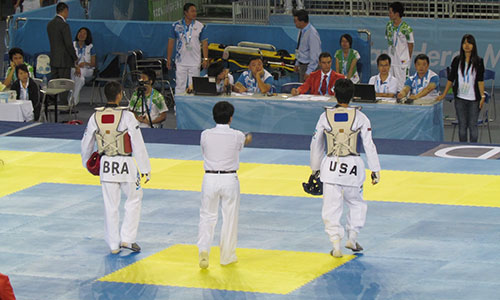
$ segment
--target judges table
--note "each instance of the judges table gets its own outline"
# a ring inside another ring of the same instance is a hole
[[[31,121],[34,119],[33,108],[32,102],[28,100],[17,100],[14,102],[4,103],[0,103],[0,120],[5,121],[15,121],[22,122]]]
[[[288,100],[288,95],[265,96],[261,95],[215,96],[194,96],[186,94],[175,96],[177,129],[187,129],[200,130],[213,127],[215,123],[212,116],[212,107],[219,101],[228,101],[234,105],[235,111],[231,127],[247,132],[281,133],[286,134],[312,135],[319,117],[325,106],[335,106],[335,97],[327,101],[306,101]],[[389,101],[382,100],[377,103],[362,103],[352,102],[350,106],[360,106],[362,112],[366,114],[371,121],[373,136],[375,138],[417,140],[443,141],[444,135],[442,102],[428,101],[416,102],[412,104],[399,104]]]

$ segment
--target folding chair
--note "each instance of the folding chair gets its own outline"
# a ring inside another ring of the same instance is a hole
[[[96,68],[94,72],[95,76],[92,81],[93,82],[92,87],[91,94],[90,105],[93,105],[94,101],[94,89],[96,84],[97,84],[100,101],[101,104],[103,104],[103,99],[100,87],[100,83],[105,83],[113,81],[117,81],[123,84],[124,76],[126,72],[125,64],[127,59],[127,54],[122,52],[111,52],[106,55],[103,62],[106,62],[106,59],[112,55],[116,56],[110,61],[110,63],[104,70],[100,71]]]
[[[488,92],[485,92],[485,102],[482,109],[479,114],[479,116],[477,122],[477,127],[481,127],[479,133],[478,142],[481,141],[482,133],[484,127],[487,127],[489,138],[489,142],[492,143],[491,133],[489,124],[491,120],[489,118],[490,96],[491,97]],[[455,132],[458,125],[458,121],[456,120],[452,122],[453,127],[452,138],[452,143],[454,140]]]
[[[281,93],[285,93],[289,94],[293,88],[297,88],[301,86],[303,84],[299,82],[289,82],[291,83],[286,83],[281,86]]]
[[[58,101],[57,97],[54,105],[47,105],[47,112],[54,111],[55,121],[57,123],[57,114],[60,112],[66,112],[70,115],[73,114],[75,119],[77,118],[77,112],[75,109],[73,93],[74,87],[74,81],[70,79],[62,78],[54,79],[49,80],[47,89],[43,90],[44,96],[42,101],[42,105],[45,106],[46,98],[47,95],[52,96],[57,96],[63,93],[70,92],[67,104],[62,105],[58,105]],[[49,114],[49,121],[50,119],[50,112]]]
[[[496,120],[496,105],[494,93],[495,85],[495,71],[488,69],[486,69],[484,75],[484,82],[488,81],[486,80],[491,80],[491,85],[490,98],[491,96],[490,102],[492,103],[493,117],[489,120],[492,122]],[[486,85],[485,88],[486,90]]]

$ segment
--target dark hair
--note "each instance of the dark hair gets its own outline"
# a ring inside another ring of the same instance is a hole
[[[216,77],[224,71],[224,64],[222,61],[218,61],[211,64],[210,65],[208,68],[207,72],[208,76],[212,77]]]
[[[185,3],[183,7],[183,12],[187,12],[190,8],[191,7],[193,6],[196,7],[196,5],[192,3],[188,3],[190,2],[186,3]]]
[[[383,61],[388,60],[390,65],[391,63],[391,59],[389,55],[385,53],[382,53],[382,54],[378,56],[377,61],[377,66],[378,66],[380,61]]]
[[[343,103],[348,104],[352,98],[353,97],[354,89],[354,85],[351,80],[342,78],[343,79],[338,79],[335,83],[335,97],[337,98],[337,102],[339,103]]]
[[[122,92],[122,87],[120,83],[116,81],[111,81],[107,83],[104,88],[104,93],[108,102],[114,102],[119,94]]]
[[[226,101],[220,101],[215,104],[213,108],[213,115],[214,121],[218,124],[228,124],[230,120],[234,113],[234,106],[230,103]]]
[[[23,63],[23,64],[18,65],[15,69],[15,73],[18,79],[19,79],[18,73],[20,69],[21,70],[29,74],[29,71],[27,65]]]
[[[469,66],[473,66],[471,70],[477,70],[479,66],[479,63],[480,59],[477,53],[477,48],[475,39],[473,35],[469,34],[465,34],[462,38],[460,46],[460,69],[462,73],[462,75],[464,75],[465,63],[465,52],[463,49],[463,45],[465,41],[473,45],[473,49],[472,50],[470,59]]]
[[[299,10],[297,10],[293,11],[293,16],[296,17],[297,17],[298,21],[302,21],[308,23],[309,21],[309,19],[307,11],[303,9]]]
[[[428,64],[430,63],[429,58],[426,54],[420,53],[422,54],[419,54],[415,57],[414,62],[416,64],[418,60],[425,60]]]
[[[392,8],[392,11],[395,13],[399,13],[399,16],[402,18],[404,15],[404,5],[400,2],[394,2],[390,4],[389,3],[389,8]]]
[[[156,74],[154,70],[150,69],[144,69],[142,72],[142,74],[146,75],[148,78],[148,79],[152,81],[152,86],[155,83],[156,79]]]
[[[263,60],[261,56],[252,56],[249,60],[248,64],[249,66],[251,62],[258,59],[262,61],[263,63]]]
[[[77,35],[76,33],[74,41],[78,42],[78,35],[81,30],[86,30],[87,34],[87,36],[85,42],[86,45],[90,45],[92,42],[92,36],[91,32],[88,28],[84,27],[82,27],[77,31]]]
[[[319,56],[319,60],[321,60],[321,58],[332,58],[331,54],[328,52],[322,52]]]
[[[349,45],[349,49],[350,47],[351,49],[353,40],[351,36],[352,35],[347,34],[343,34],[340,38],[339,40],[339,44],[341,44],[342,40],[342,38],[344,38],[348,41]]]
[[[23,57],[24,59],[24,53],[22,49],[21,48],[13,47],[15,48],[10,49],[8,53],[9,55],[9,59],[12,61],[14,55],[17,54],[21,54]]]
[[[59,2],[56,7],[56,13],[59,14],[65,10],[65,9],[69,9],[68,5],[67,4],[63,2]]]

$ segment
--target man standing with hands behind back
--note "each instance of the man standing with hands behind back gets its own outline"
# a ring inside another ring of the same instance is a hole
[[[176,54],[175,58],[176,68],[176,84],[175,93],[178,94],[184,93],[187,87],[192,85],[192,76],[196,77],[200,75],[201,48],[200,43],[203,49],[203,60],[202,65],[205,70],[208,66],[208,40],[205,34],[205,26],[200,22],[196,20],[197,13],[196,6],[192,3],[186,3],[183,8],[184,18],[178,21],[173,23],[168,42],[167,53],[167,65],[168,69],[172,69],[172,55],[175,43]]]
[[[299,73],[299,81],[303,83],[311,73],[318,68],[318,58],[321,52],[321,42],[320,37],[316,29],[309,23],[309,19],[307,11],[303,10],[298,10],[293,13],[295,26],[300,30],[296,50],[296,60],[295,71]]]
[[[75,74],[80,75],[80,69],[76,64],[78,59],[72,42],[72,38],[70,28],[66,21],[69,15],[69,6],[65,3],[62,2],[57,4],[56,9],[57,15],[47,24],[47,31],[49,39],[51,52],[50,54],[51,74],[51,79],[62,78],[71,78],[71,68],[75,66]]]

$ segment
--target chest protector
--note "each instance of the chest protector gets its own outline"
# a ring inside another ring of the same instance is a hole
[[[98,129],[95,133],[99,154],[110,156],[130,156],[132,153],[132,149],[130,137],[127,131],[118,131],[117,129],[122,117],[123,111],[127,108],[121,107],[99,107],[101,108],[96,108],[95,119]]]
[[[355,119],[356,109],[350,109],[342,107],[332,108],[325,108],[326,116],[332,131],[324,130],[326,136],[327,146],[327,156],[335,156],[342,157],[350,155],[360,155],[356,151],[358,137],[360,130],[353,131],[352,126]]]

